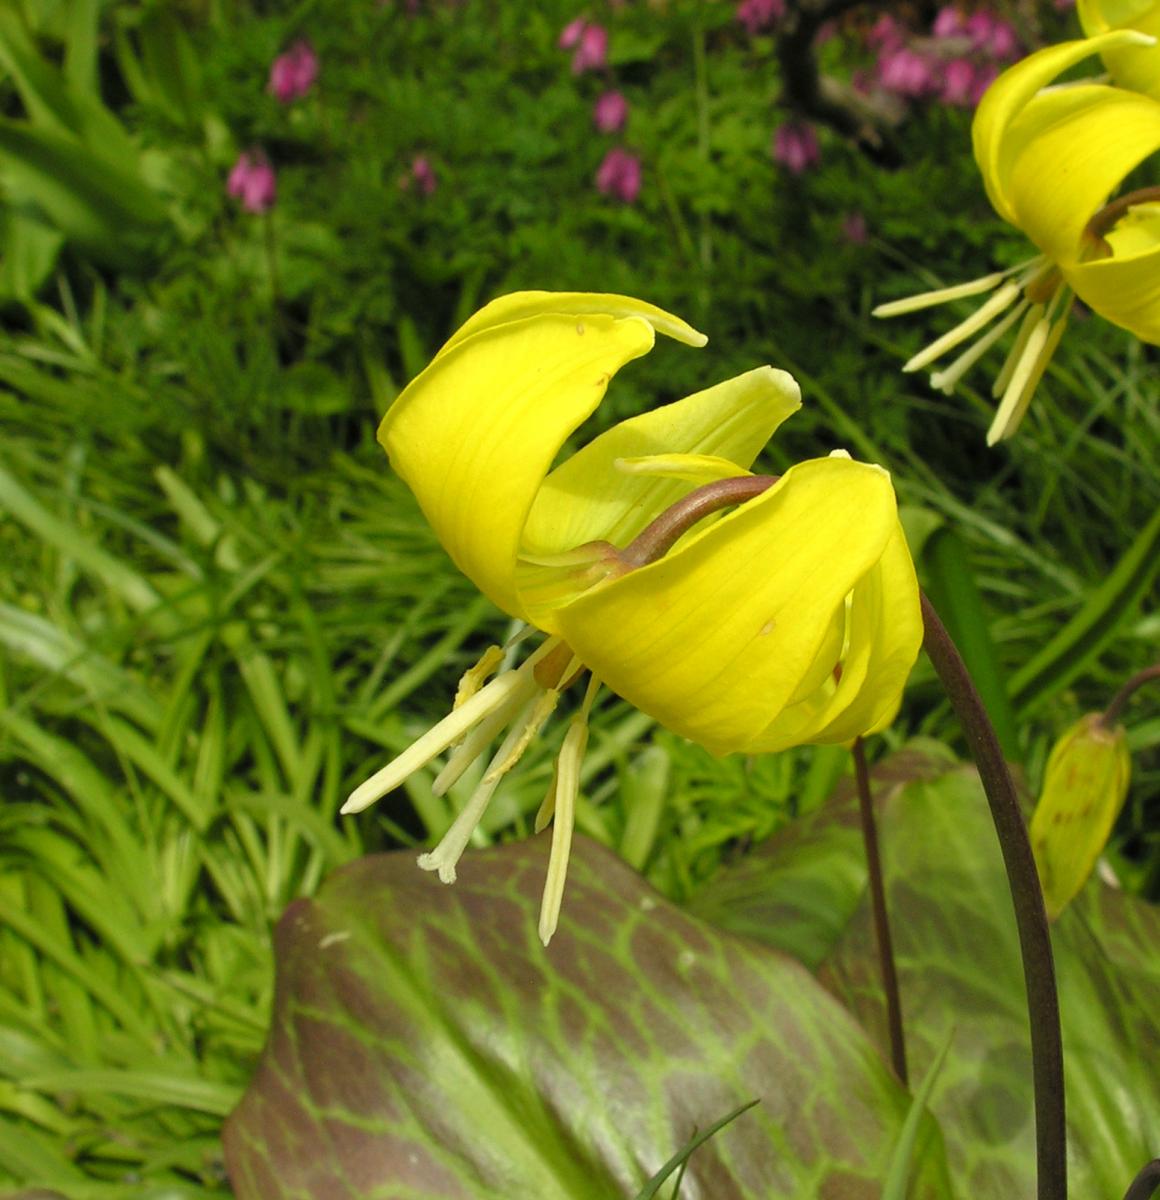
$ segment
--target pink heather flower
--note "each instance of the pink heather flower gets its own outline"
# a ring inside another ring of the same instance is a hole
[[[594,124],[599,132],[607,134],[619,132],[625,125],[628,114],[628,103],[621,92],[614,90],[603,93],[596,100],[593,111]]]
[[[585,24],[573,55],[571,67],[573,74],[580,74],[588,70],[597,70],[606,66],[609,36],[607,30],[602,26],[595,24]]]
[[[999,66],[994,63],[985,63],[976,68],[974,81],[967,101],[971,107],[977,107],[983,95],[999,75]]]
[[[437,178],[432,164],[428,156],[420,154],[414,157],[411,166],[411,174],[419,191],[428,196],[433,194],[437,186]]]
[[[305,95],[317,79],[319,67],[318,58],[310,42],[305,39],[299,39],[287,51],[275,58],[271,66],[267,90],[281,103],[287,104]]]
[[[975,65],[967,58],[955,58],[948,61],[943,65],[939,97],[943,103],[962,107],[973,106],[972,98],[976,77]]]
[[[736,10],[735,17],[745,28],[749,35],[753,36],[782,18],[785,12],[785,0],[742,0]]]
[[[878,61],[878,80],[884,89],[909,98],[917,98],[929,93],[935,84],[933,65],[929,58],[904,46],[893,51],[881,54]]]
[[[868,238],[868,228],[864,214],[860,211],[846,214],[841,223],[841,232],[843,237],[853,245],[864,245]]]
[[[587,23],[583,18],[578,17],[566,25],[559,36],[557,44],[558,48],[566,50],[575,49],[579,44]]]
[[[965,25],[965,32],[970,36],[973,46],[977,49],[982,49],[988,45],[997,19],[991,13],[981,10],[972,13],[967,19]]]
[[[595,179],[597,188],[601,193],[612,196],[628,204],[634,203],[640,192],[642,180],[642,171],[640,159],[634,154],[621,147],[614,147],[606,154],[597,171]]]
[[[399,177],[398,185],[401,190],[408,191],[414,186],[417,191],[425,196],[431,196],[436,190],[438,182],[432,162],[426,154],[418,154],[413,157],[409,169]]]
[[[230,196],[240,201],[244,210],[253,213],[264,213],[274,206],[276,198],[276,179],[274,169],[260,151],[241,153],[230,173],[227,182],[227,191]]]
[[[814,130],[808,123],[792,119],[782,124],[775,130],[772,147],[772,155],[775,161],[795,175],[801,174],[817,164],[820,159],[820,150]]]
[[[884,53],[895,50],[902,46],[905,41],[905,34],[895,19],[888,14],[883,14],[875,22],[866,35],[866,40],[869,47],[877,53]]]
[[[993,24],[987,48],[992,56],[1000,62],[1013,61],[1022,55],[1022,45],[1015,29],[1009,22],[997,18]]]
[[[939,10],[932,25],[931,31],[933,36],[939,38],[947,38],[960,36],[966,33],[966,22],[964,16],[956,7],[946,6]]]

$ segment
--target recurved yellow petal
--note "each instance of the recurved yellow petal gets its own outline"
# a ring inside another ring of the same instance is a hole
[[[410,487],[443,546],[460,569],[499,607],[513,616],[525,617],[513,579],[520,538],[536,492],[565,440],[600,404],[612,375],[627,362],[648,352],[656,338],[652,325],[640,317],[544,312],[482,327],[468,337],[458,336],[400,395],[382,420],[378,435],[396,471]]]
[[[708,338],[679,318],[652,304],[630,297],[615,294],[524,291],[499,297],[477,312],[462,325],[441,349],[441,354],[476,333],[513,321],[549,314],[564,314],[582,317],[587,314],[601,314],[617,318],[638,317],[646,321],[658,332],[691,346],[700,347],[706,344]]]
[[[1160,4],[1153,0],[1078,0],[1077,9],[1082,27],[1089,37],[1112,30],[1128,28],[1160,38]],[[1129,46],[1105,50],[1101,56],[1114,81],[1120,86],[1144,92],[1160,100],[1160,49],[1156,46]]]
[[[1062,736],[1053,748],[1046,767],[1042,792],[1030,824],[1030,838],[1044,893],[1048,917],[1054,920],[1083,886],[1103,849],[1125,799],[1130,776],[1130,758],[1123,728],[1104,728],[1098,713],[1086,715]]]
[[[1109,238],[1116,251],[1116,256],[1069,267],[1064,271],[1065,277],[1077,295],[1098,314],[1128,330],[1145,342],[1160,344],[1160,218],[1141,216],[1139,225],[1124,236],[1125,250],[1136,238],[1151,241],[1151,249],[1121,257],[1115,231]],[[1121,224],[1132,220],[1131,214]]]
[[[765,735],[787,745],[803,742],[841,743],[884,729],[896,715],[904,685],[921,647],[924,631],[913,564],[900,524],[896,525],[877,564],[855,585],[847,609],[847,643],[839,679],[787,707],[774,721]]]
[[[777,427],[802,404],[797,383],[786,372],[763,366],[675,402],[621,422],[578,451],[547,477],[531,508],[522,545],[531,556],[547,556],[600,538],[622,548],[658,515],[698,485],[688,480],[665,475],[622,470],[620,460],[672,454],[707,456],[732,461],[743,474]]]
[[[1160,103],[1136,92],[1095,84],[1077,84],[1041,92],[1029,101],[1023,111],[1010,122],[1000,153],[997,181],[1013,220],[1048,256],[1064,267],[1076,262],[1089,247],[1084,237],[1085,226],[1118,188],[1129,172],[1160,148]]]
[[[748,502],[665,558],[583,595],[558,613],[561,632],[576,653],[609,687],[674,731],[699,742],[715,753],[774,751],[794,743],[775,727],[777,717],[807,677],[823,679],[837,662],[833,624],[848,595],[881,558],[897,527],[896,502],[886,471],[838,457],[797,464],[767,492]]]
[[[1094,54],[1131,46],[1151,45],[1149,36],[1130,30],[1120,30],[1081,40],[1061,43],[1038,51],[1007,69],[987,90],[976,112],[972,127],[974,153],[990,200],[998,213],[1014,224],[1018,224],[1013,204],[1005,188],[1004,175],[1004,144],[1009,126],[1022,112],[1035,95],[1067,69]]]

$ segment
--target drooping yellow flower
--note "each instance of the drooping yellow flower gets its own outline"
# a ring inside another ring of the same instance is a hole
[[[1130,759],[1124,727],[1105,724],[1100,713],[1086,714],[1060,738],[1052,750],[1047,763],[1042,791],[1030,824],[1030,839],[1043,889],[1048,918],[1054,920],[1081,889],[1102,852],[1126,798],[1130,777]]]
[[[749,477],[748,468],[779,424],[800,406],[799,390],[789,374],[765,366],[617,425],[552,469],[561,447],[601,402],[613,373],[652,348],[657,331],[693,347],[706,339],[679,319],[640,301],[615,295],[530,293],[501,297],[467,320],[395,402],[380,426],[379,439],[454,562],[499,608],[547,636],[522,664],[495,673],[513,651],[494,647],[464,676],[452,713],[352,794],[342,811],[359,812],[454,745],[434,785],[441,794],[504,733],[478,788],[438,847],[419,861],[447,881],[496,787],[549,717],[562,691],[587,670],[590,684],[563,740],[553,784],[536,824],[556,818],[540,931],[545,943],[556,926],[589,712],[601,682],[671,729],[719,753],[772,751],[807,742],[842,742],[882,728],[893,718],[923,635],[916,582],[887,472],[840,454],[796,464],[776,481]],[[723,489],[735,497],[730,512],[717,503],[697,507]]]
[[[1130,29],[1160,38],[1160,2],[1156,0],[1077,0],[1077,10],[1084,33],[1091,37],[1118,30]],[[1146,93],[1160,101],[1160,45],[1137,45],[1115,45],[1101,52],[1101,56],[1114,82],[1119,86]]]
[[[874,315],[893,316],[963,297],[993,293],[971,317],[910,359],[903,370],[919,370],[988,327],[992,327],[947,367],[932,374],[931,384],[949,393],[966,371],[1017,322],[1018,333],[992,389],[1000,405],[986,438],[990,445],[1014,433],[1063,333],[1076,295],[1098,314],[1150,343],[1160,343],[1160,188],[1147,188],[1112,199],[1127,175],[1160,148],[1160,102],[1150,96],[1101,83],[1080,82],[1048,87],[1058,75],[1091,55],[1153,44],[1148,36],[1129,30],[1045,48],[1003,72],[982,99],[973,122],[974,153],[988,196],[999,215],[1025,233],[1041,253],[1010,269],[974,281],[879,306]]]

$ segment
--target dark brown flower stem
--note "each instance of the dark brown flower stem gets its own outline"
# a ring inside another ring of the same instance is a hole
[[[1127,680],[1115,695],[1100,719],[1099,724],[1106,728],[1111,728],[1116,724],[1123,709],[1135,691],[1150,681],[1160,678],[1160,662],[1140,671]]]
[[[852,749],[875,932],[881,977],[885,994],[892,1067],[901,1083],[907,1086],[908,1076],[899,987],[887,911],[884,883],[869,776],[863,741],[860,737],[854,740]]]
[[[926,595],[921,596],[925,631],[924,647],[959,718],[985,790],[1000,845],[1014,907],[1022,958],[1029,1014],[1037,1151],[1037,1200],[1067,1200],[1067,1179],[1064,1074],[1058,997],[1048,923],[1030,843],[1013,782],[995,732],[959,652]]]
[[[1160,1185],[1160,1158],[1153,1160],[1140,1170],[1125,1194],[1124,1200],[1149,1200]]]

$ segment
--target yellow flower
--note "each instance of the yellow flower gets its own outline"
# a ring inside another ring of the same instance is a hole
[[[1155,0],[1077,0],[1078,15],[1085,34],[1090,37],[1121,29],[1132,29],[1155,37],[1160,36],[1160,4]],[[1115,84],[1145,93],[1160,101],[1160,46],[1145,46],[1137,44],[1110,47],[1102,52],[1101,56]]]
[[[1049,919],[1054,920],[1083,886],[1102,851],[1125,800],[1130,778],[1130,759],[1123,727],[1107,727],[1097,712],[1083,717],[1060,738],[1049,755],[1042,791],[1030,825],[1030,838],[1044,893]]]
[[[462,681],[453,712],[353,794],[342,811],[357,813],[454,745],[434,787],[443,793],[506,730],[477,790],[437,848],[419,860],[447,883],[495,788],[551,714],[561,693],[587,670],[590,683],[563,741],[552,788],[537,821],[537,830],[556,817],[540,931],[545,944],[556,926],[590,708],[601,682],[674,731],[719,753],[773,751],[804,742],[842,742],[882,728],[893,718],[922,637],[917,588],[888,473],[840,454],[796,464],[776,481],[749,476],[748,468],[779,424],[800,406],[799,388],[788,374],[765,366],[617,425],[553,468],[562,446],[601,402],[613,373],[652,348],[657,331],[693,347],[706,339],[678,318],[621,295],[529,293],[501,297],[468,320],[397,399],[382,422],[378,437],[456,565],[502,610],[548,636],[519,666],[506,666],[513,648],[492,647]],[[714,502],[695,520],[702,500],[723,490],[734,498],[731,512]],[[680,515],[669,537],[658,532]]]
[[[1028,235],[1041,254],[1018,265],[971,282],[879,306],[874,315],[892,316],[962,297],[993,293],[972,316],[909,360],[903,370],[919,370],[990,325],[990,329],[946,368],[932,374],[931,385],[950,393],[964,373],[1018,321],[1018,332],[992,391],[1000,403],[986,439],[990,445],[1014,433],[1061,337],[1076,295],[1098,314],[1148,342],[1160,344],[1160,188],[1147,188],[1110,200],[1127,175],[1160,147],[1160,103],[1147,95],[1087,81],[1048,87],[1059,74],[1091,55],[1151,44],[1151,37],[1129,30],[1045,48],[1007,69],[985,94],[973,121],[974,152],[988,196],[999,215]]]

